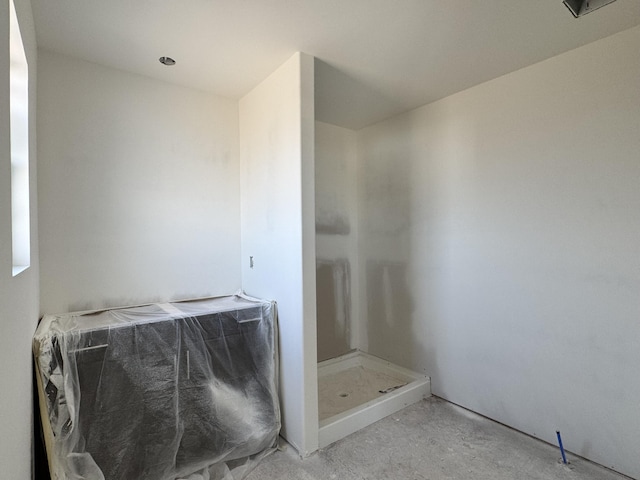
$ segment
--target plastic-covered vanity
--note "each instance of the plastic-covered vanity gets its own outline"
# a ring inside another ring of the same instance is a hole
[[[229,296],[194,301],[159,304],[92,312],[45,315],[33,337],[40,405],[46,446],[52,477],[57,480],[78,479],[111,480],[238,479],[244,477],[260,459],[274,449],[280,428],[280,415],[277,392],[276,304],[244,296]]]

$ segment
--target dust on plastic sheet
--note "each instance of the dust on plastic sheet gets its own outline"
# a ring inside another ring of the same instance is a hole
[[[39,393],[48,455],[53,478],[68,480],[152,479],[157,480],[238,480],[244,478],[263,457],[275,449],[280,427],[280,416],[277,394],[277,328],[275,303],[238,295],[209,299],[76,314],[46,315],[34,335],[34,351],[39,378]]]

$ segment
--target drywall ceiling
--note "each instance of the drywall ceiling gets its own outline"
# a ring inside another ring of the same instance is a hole
[[[32,0],[38,43],[39,47],[93,62],[234,98],[241,98],[298,50],[316,56],[316,112],[319,120],[354,129],[359,128],[623,30],[640,24],[640,0],[619,0],[589,15],[575,19],[560,0],[135,0]],[[173,57],[178,64],[170,68],[160,64],[158,58],[165,55]]]

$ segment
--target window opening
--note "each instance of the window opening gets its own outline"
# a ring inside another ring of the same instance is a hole
[[[11,177],[12,239],[13,273],[14,277],[30,266],[30,226],[29,191],[29,130],[28,107],[28,66],[14,2],[10,2],[10,121]]]

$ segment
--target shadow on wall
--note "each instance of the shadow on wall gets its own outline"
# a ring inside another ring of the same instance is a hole
[[[331,260],[322,260],[318,259],[316,275],[317,293],[317,326],[318,348],[318,362],[342,355],[350,351],[351,322],[350,267],[349,261],[345,259]]]
[[[368,302],[367,307],[368,317],[369,351],[382,358],[407,366],[412,364],[415,340],[412,325],[413,302],[411,296],[411,291],[407,281],[408,275],[406,263],[381,260],[368,260],[366,267],[366,285]]]
[[[414,274],[412,244],[413,220],[414,175],[412,130],[409,120],[405,117],[384,125],[371,127],[361,132],[361,152],[360,167],[362,183],[361,202],[362,227],[360,239],[360,261],[365,271],[361,272],[363,291],[363,309],[366,321],[366,348],[369,353],[413,370],[427,373],[425,334],[422,330],[422,319],[417,318],[415,293],[411,280]]]
[[[389,98],[370,86],[333,66],[315,58],[315,112],[316,120],[353,130],[357,130],[365,126],[397,114],[404,110],[404,106],[398,106],[397,99]]]

